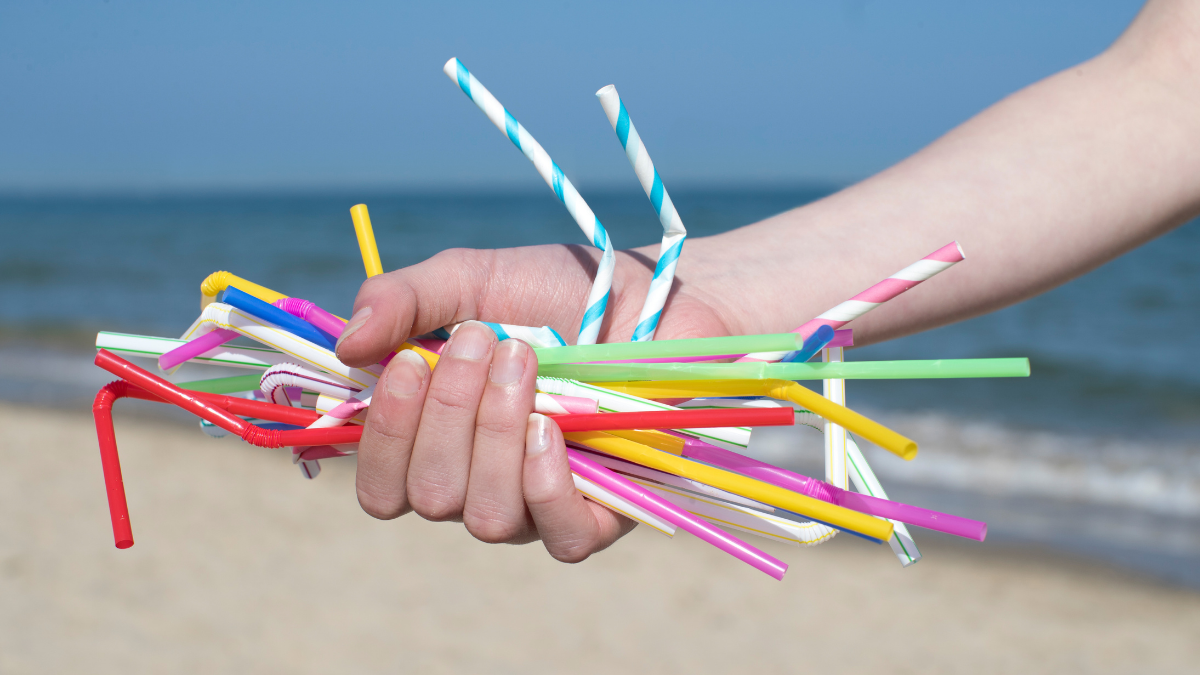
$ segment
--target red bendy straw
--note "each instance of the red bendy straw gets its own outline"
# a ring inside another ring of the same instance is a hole
[[[794,413],[791,407],[708,409],[556,415],[551,417],[563,432],[645,429],[676,429],[726,427],[788,426],[794,424]]]

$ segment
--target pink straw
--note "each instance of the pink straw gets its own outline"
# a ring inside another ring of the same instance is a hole
[[[805,340],[812,335],[820,326],[825,325],[837,329],[862,315],[965,259],[963,252],[957,242],[952,242],[855,296],[796,328],[791,332],[800,333]],[[778,361],[784,353],[765,353],[749,354],[738,361]]]
[[[855,510],[867,514],[899,521],[912,525],[984,542],[987,530],[986,523],[845,490],[820,480],[808,477],[738,454],[679,433],[667,431],[685,441],[684,456],[743,474],[813,498]]]
[[[161,355],[158,360],[160,369],[168,371],[177,366],[210,350],[220,346],[236,338],[239,334],[235,331],[224,329],[217,329],[193,339],[184,344]]]
[[[567,448],[570,469],[579,475],[635,505],[715,546],[778,580],[782,578],[787,569],[786,564],[715,527],[651,493],[646,492],[633,482],[584,457],[573,449]]]
[[[297,298],[282,298],[272,303],[277,307],[293,315],[310,323],[317,328],[335,338],[340,337],[346,322],[325,311],[310,301]]]

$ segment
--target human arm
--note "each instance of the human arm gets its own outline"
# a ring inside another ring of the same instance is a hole
[[[953,239],[962,243],[970,262],[854,322],[857,343],[866,344],[981,314],[1037,294],[1097,266],[1194,216],[1200,201],[1200,118],[1192,113],[1200,101],[1197,10],[1189,3],[1163,0],[1149,4],[1123,37],[1102,55],[1008,97],[895,167],[826,199],[723,235],[688,241],[657,338],[776,332],[793,328]],[[359,496],[372,515],[394,516],[411,509],[431,519],[462,519],[475,536],[488,541],[524,541],[544,534],[521,470],[517,427],[529,413],[528,396],[502,406],[487,395],[486,368],[494,368],[495,344],[468,378],[449,368],[422,376],[425,387],[401,404],[373,404],[359,458]],[[475,319],[527,325],[551,325],[570,339],[578,325],[599,252],[581,247],[548,246],[496,251],[453,251],[367,282],[355,308],[373,307],[371,319],[342,341],[338,354],[351,366],[375,362],[407,337],[453,322]],[[562,508],[541,512],[569,515],[557,532],[576,543],[566,556],[549,539],[546,546],[561,559],[575,560],[612,542],[626,525],[568,489],[565,461],[556,461],[557,471],[546,471]],[[619,253],[613,294],[601,341],[628,341],[650,280],[655,249]],[[505,500],[485,493],[473,503],[472,491],[498,474]],[[498,419],[506,431],[501,445],[485,439]],[[548,458],[566,454],[557,439]],[[532,391],[525,379],[516,389]]]

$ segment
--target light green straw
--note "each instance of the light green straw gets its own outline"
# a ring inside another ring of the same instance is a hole
[[[664,363],[658,364],[581,364],[539,365],[538,376],[572,379],[585,382],[598,382],[739,379],[821,380],[826,379],[920,379],[1026,377],[1031,374],[1028,358],[993,358],[985,359],[930,360],[808,363],[766,363],[754,362],[719,364]],[[636,345],[655,343],[632,343]]]
[[[182,389],[217,394],[224,394],[237,393],[259,389],[261,376],[257,374],[234,376],[179,383],[175,384]]]
[[[539,348],[535,349],[540,366],[615,360],[658,358],[674,358],[690,356],[709,356],[778,351],[792,351],[800,348],[802,341],[800,335],[795,333],[774,334],[631,342]]]

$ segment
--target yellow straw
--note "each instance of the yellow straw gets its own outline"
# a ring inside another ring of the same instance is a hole
[[[208,276],[201,284],[202,300],[201,309],[215,301],[216,296],[229,287],[233,286],[267,303],[273,303],[278,300],[288,298],[288,296],[246,280],[226,271],[217,271]]]
[[[356,204],[350,210],[367,277],[369,278],[383,273],[383,270],[366,204]]]
[[[600,387],[649,399],[745,396],[764,396],[793,402],[818,415],[845,428],[906,460],[912,460],[919,450],[915,441],[828,399],[794,382],[783,380],[693,380],[685,381],[595,383]]]
[[[876,540],[885,541],[891,538],[893,526],[890,522],[822,501],[767,483],[652,449],[638,443],[603,432],[573,432],[564,434],[567,439],[596,449],[604,453],[657,470],[693,480],[822,522],[836,527],[853,531]]]
[[[655,430],[610,430],[606,433],[654,448],[677,456],[682,455],[686,442],[681,438]]]

